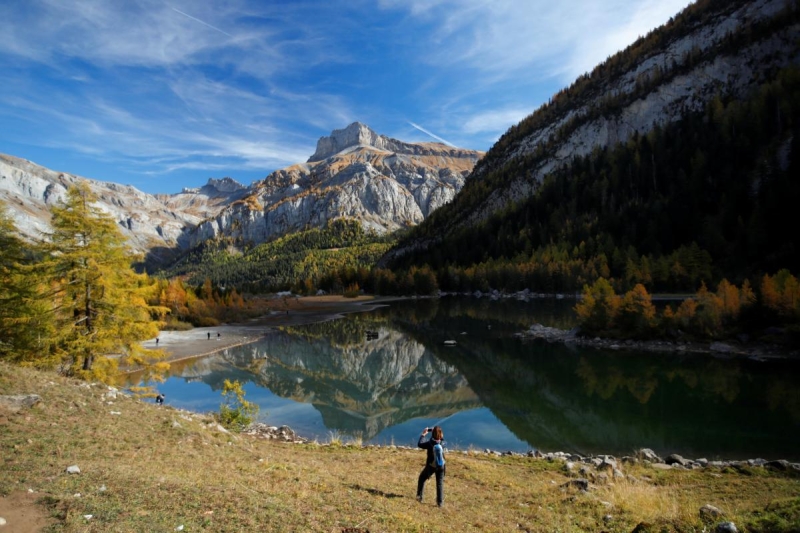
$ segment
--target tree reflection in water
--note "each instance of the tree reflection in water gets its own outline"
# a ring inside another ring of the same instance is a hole
[[[276,330],[258,342],[229,350],[174,371],[173,379],[200,379],[217,392],[225,378],[246,381],[283,399],[313,406],[327,431],[381,443],[400,435],[413,434],[429,423],[446,418],[448,440],[462,447],[590,453],[629,454],[638,447],[650,447],[663,454],[678,453],[688,457],[800,459],[800,392],[797,387],[800,365],[793,361],[756,361],[673,354],[611,351],[519,339],[513,335],[535,323],[565,328],[573,326],[572,299],[524,301],[453,298],[394,302],[390,306],[328,322]],[[303,433],[302,420],[280,420]],[[457,339],[456,346],[444,346],[446,339]]]

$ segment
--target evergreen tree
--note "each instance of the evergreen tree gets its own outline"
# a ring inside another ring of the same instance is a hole
[[[123,236],[113,220],[93,203],[97,198],[84,183],[69,188],[65,202],[53,208],[52,231],[50,242],[46,245],[47,257],[46,268],[51,281],[56,330],[54,348],[67,372],[88,378],[110,380],[120,358],[123,362],[143,365],[158,359],[162,352],[142,348],[139,341],[157,336],[159,327],[150,314],[159,310],[145,303],[150,288],[146,276],[135,273],[131,267],[133,257],[125,245]]]

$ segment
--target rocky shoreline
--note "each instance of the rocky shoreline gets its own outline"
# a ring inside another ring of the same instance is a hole
[[[566,330],[545,326],[541,324],[534,324],[526,331],[517,333],[516,336],[525,339],[539,339],[551,342],[558,342],[602,349],[621,350],[625,349],[658,352],[668,352],[698,354],[711,354],[719,356],[736,357],[744,357],[756,360],[761,360],[787,358],[800,358],[800,353],[796,350],[789,350],[779,345],[755,343],[743,343],[736,341],[722,342],[718,341],[708,342],[698,342],[659,340],[624,340],[581,336],[578,329]]]
[[[450,453],[470,454],[481,453],[487,455],[525,457],[550,461],[562,461],[567,472],[580,475],[595,482],[608,481],[613,478],[626,478],[622,471],[622,464],[643,464],[659,470],[683,469],[688,470],[709,468],[723,470],[729,468],[740,471],[746,468],[764,468],[782,471],[793,471],[800,474],[800,463],[795,463],[784,459],[768,460],[761,458],[742,460],[709,460],[705,458],[687,459],[675,453],[663,458],[648,448],[642,448],[630,456],[625,456],[619,459],[611,455],[584,456],[575,453],[559,452],[543,453],[537,450],[532,450],[524,454],[510,451],[502,452],[486,449],[481,452],[450,449]],[[243,430],[241,434],[264,439],[295,444],[340,445],[344,447],[359,447],[367,449],[382,448],[406,450],[417,450],[415,446],[344,443],[320,443],[299,435],[288,426],[272,426],[262,423],[253,423]]]

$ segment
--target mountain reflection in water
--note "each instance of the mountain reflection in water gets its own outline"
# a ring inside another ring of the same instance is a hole
[[[536,323],[565,328],[573,325],[572,300],[534,300],[529,302],[467,298],[397,301],[389,306],[328,322],[271,331],[264,339],[191,362],[173,364],[169,380],[157,385],[172,405],[200,411],[217,411],[224,379],[236,379],[246,384],[247,399],[261,405],[264,423],[292,426],[300,435],[325,441],[332,434],[378,443],[414,444],[421,428],[441,421],[449,445],[461,448],[525,451],[535,448],[544,451],[572,451],[584,454],[629,454],[639,447],[650,447],[662,454],[679,453],[687,457],[800,459],[800,392],[797,388],[800,366],[797,361],[757,361],[674,354],[610,351],[518,339],[513,335]],[[445,346],[444,340],[456,340],[455,346]]]

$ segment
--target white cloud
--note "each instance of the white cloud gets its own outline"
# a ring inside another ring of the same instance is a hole
[[[501,131],[505,131],[511,126],[518,123],[532,112],[532,109],[516,108],[506,109],[492,110],[476,114],[465,121],[463,129],[467,134],[472,134]]]
[[[594,0],[563,0],[558,2],[507,0],[437,0],[381,0],[380,5],[386,9],[405,9],[413,16],[433,26],[427,40],[421,44],[429,60],[443,67],[458,63],[482,72],[482,77],[489,80],[559,76],[563,83],[569,83],[576,77],[632,42],[638,36],[664,23],[688,4],[688,0],[607,0],[601,3]]]

